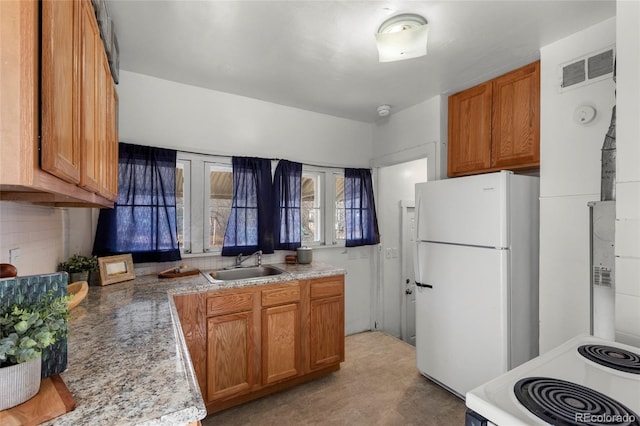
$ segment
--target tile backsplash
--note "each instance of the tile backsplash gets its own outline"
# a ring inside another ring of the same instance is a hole
[[[4,201],[0,201],[0,263],[10,263],[10,249],[20,249],[19,256],[14,259],[13,264],[18,269],[19,276],[56,272],[58,264],[63,257],[64,244],[63,233],[63,209]]]

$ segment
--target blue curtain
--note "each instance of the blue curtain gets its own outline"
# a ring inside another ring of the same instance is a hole
[[[378,244],[380,240],[377,220],[375,208],[371,173],[369,169],[358,169],[346,168],[344,184],[345,212],[346,247],[350,247]]]
[[[102,256],[131,253],[134,262],[156,262],[181,260],[177,238],[175,185],[176,151],[173,150],[119,143],[118,199],[113,209],[101,209],[99,217],[93,251],[93,255]]]
[[[285,160],[280,160],[276,168],[273,185],[274,203],[274,233],[275,249],[284,250],[294,250],[301,246],[301,197],[302,175],[302,164]]]
[[[246,255],[262,249],[263,253],[273,253],[274,249],[273,235],[271,161],[267,159],[244,157],[232,157],[233,171],[233,194],[232,205],[223,243],[222,256],[235,256],[241,253]]]

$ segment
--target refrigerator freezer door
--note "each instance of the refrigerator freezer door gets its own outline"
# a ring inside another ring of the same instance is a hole
[[[416,184],[416,193],[417,241],[445,242],[468,245],[505,248],[509,246],[507,207],[508,182],[511,172],[500,172],[488,174],[441,180]]]
[[[475,247],[433,243],[417,243],[417,256],[420,267],[416,268],[416,330],[416,347],[417,367],[421,372],[462,396],[471,389],[507,371],[508,362],[507,295],[508,251]]]

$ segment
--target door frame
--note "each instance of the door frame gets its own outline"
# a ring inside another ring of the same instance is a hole
[[[401,257],[401,269],[399,278],[401,285],[399,286],[401,293],[401,339],[406,342],[408,338],[407,323],[407,298],[405,293],[406,289],[406,285],[403,285],[405,278],[404,274],[407,266],[407,256],[413,255],[413,252],[409,253],[405,253],[405,241],[404,241],[408,219],[408,208],[415,208],[415,200],[400,200],[401,216],[401,233],[400,237]]]
[[[381,155],[370,161],[374,183],[375,199],[376,209],[380,211],[378,204],[380,199],[379,184],[379,172],[381,168],[421,159],[426,158],[427,162],[427,181],[431,181],[446,177],[446,143],[437,141],[431,141],[397,151]],[[373,267],[376,272],[374,279],[374,288],[372,289],[371,308],[370,326],[371,330],[379,330],[384,329],[383,298],[384,274],[384,255],[381,244],[379,244]]]

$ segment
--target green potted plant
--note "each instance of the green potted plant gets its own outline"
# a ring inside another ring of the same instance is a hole
[[[19,404],[31,398],[39,391],[41,376],[41,358],[42,350],[50,346],[67,334],[67,325],[69,316],[68,307],[68,296],[55,297],[52,291],[41,298],[39,302],[30,304],[26,303],[12,305],[8,307],[0,307],[0,411]]]
[[[70,274],[69,283],[80,281],[89,281],[89,273],[98,270],[98,261],[96,256],[86,256],[78,254],[73,254],[67,261],[59,263],[59,270],[64,271]]]

